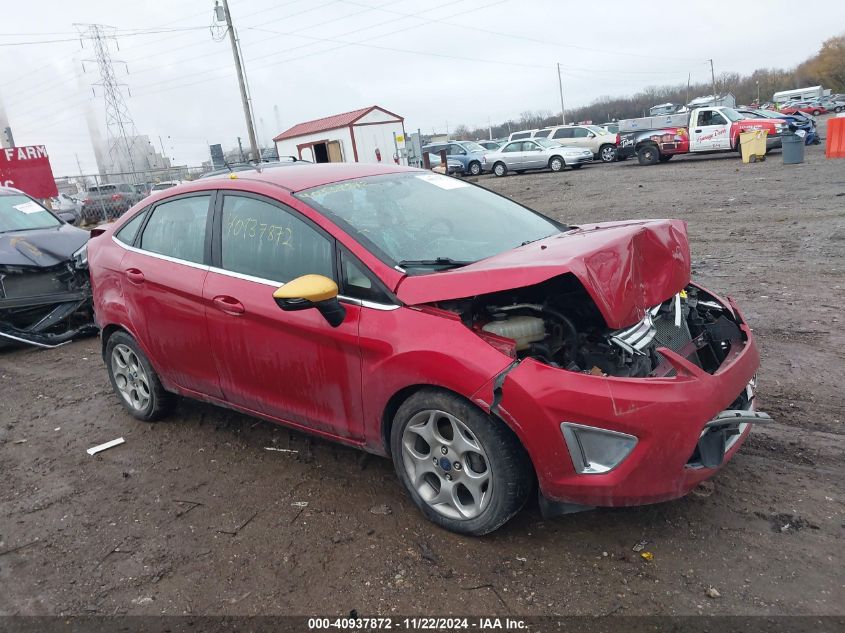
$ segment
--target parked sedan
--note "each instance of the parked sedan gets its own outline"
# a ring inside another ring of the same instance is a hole
[[[751,329],[735,304],[690,281],[690,255],[685,223],[675,220],[643,220],[568,227],[488,190],[448,176],[394,165],[325,164],[274,170],[233,179],[200,180],[151,196],[116,222],[93,230],[89,248],[90,271],[106,369],[117,398],[128,413],[144,422],[159,419],[172,410],[175,395],[201,399],[392,458],[397,475],[412,500],[427,518],[452,531],[478,535],[497,529],[521,509],[538,483],[545,512],[652,503],[678,498],[714,474],[738,449],[754,424],[769,419],[754,411],[754,376],[760,361]]]
[[[447,153],[447,158],[449,162],[457,162],[461,164],[462,171],[460,172],[464,175],[479,175],[482,171],[482,165],[483,157],[488,151],[486,148],[472,141],[450,141],[446,143],[429,144],[423,147],[422,151],[432,154],[438,154],[444,149]]]
[[[512,141],[504,145],[499,151],[486,154],[483,159],[483,169],[492,173],[497,176],[505,176],[510,170],[519,173],[528,170],[547,168],[555,172],[562,171],[567,165],[575,169],[579,169],[585,164],[592,162],[593,154],[590,149],[564,147],[546,139],[538,138],[534,139]]]

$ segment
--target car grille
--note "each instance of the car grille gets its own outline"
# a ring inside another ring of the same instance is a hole
[[[656,329],[655,339],[659,346],[668,348],[674,351],[679,351],[692,340],[692,336],[687,321],[689,310],[689,306],[683,306],[682,311],[681,327],[677,327],[674,321],[672,312],[662,314],[654,319],[653,323]],[[700,367],[700,363],[697,353],[693,353],[687,358]],[[658,354],[661,364],[665,359],[662,355]],[[668,375],[676,375],[673,369]]]
[[[32,297],[66,291],[68,286],[55,271],[46,273],[37,273],[8,275],[0,279],[0,297],[11,299],[16,298]]]

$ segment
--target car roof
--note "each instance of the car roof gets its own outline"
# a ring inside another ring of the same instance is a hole
[[[413,168],[387,164],[337,163],[327,163],[315,164],[307,163],[302,165],[292,165],[284,169],[272,169],[259,171],[243,171],[200,179],[168,189],[168,197],[179,191],[189,191],[213,189],[220,180],[235,180],[242,183],[264,183],[284,188],[292,192],[305,190],[322,185],[369,176],[405,172],[416,172],[421,170]]]

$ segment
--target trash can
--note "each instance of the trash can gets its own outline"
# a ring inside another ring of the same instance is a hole
[[[800,164],[804,162],[804,139],[796,134],[789,133],[782,136],[782,146],[783,164]]]
[[[755,162],[765,160],[767,130],[753,130],[740,133],[740,141],[742,160],[743,163]]]

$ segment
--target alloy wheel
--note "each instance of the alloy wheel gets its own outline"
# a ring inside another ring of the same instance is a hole
[[[111,357],[111,368],[118,391],[125,401],[135,410],[142,411],[148,407],[151,397],[150,381],[148,375],[135,352],[128,346],[124,344],[119,344],[114,347]]]
[[[422,499],[436,512],[451,519],[465,520],[477,517],[487,508],[491,500],[493,479],[490,461],[481,443],[465,424],[455,416],[440,410],[427,409],[416,413],[408,422],[402,436],[403,463],[410,483]]]

